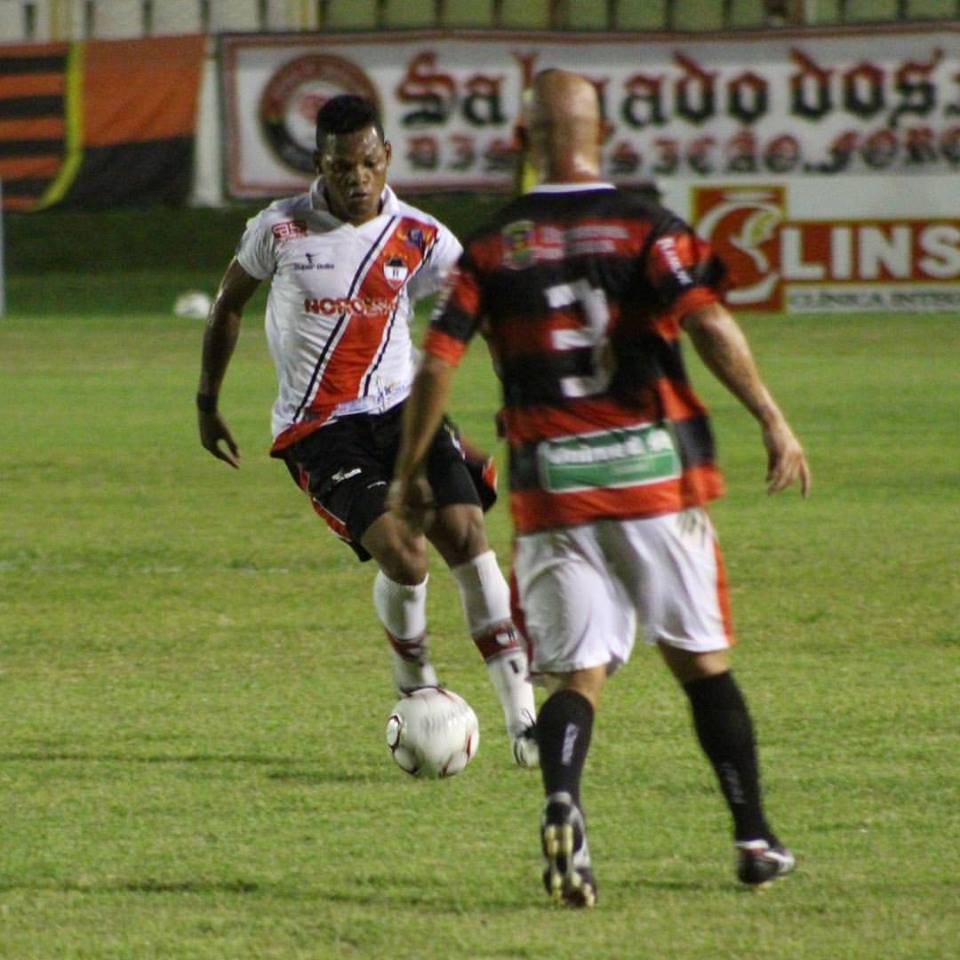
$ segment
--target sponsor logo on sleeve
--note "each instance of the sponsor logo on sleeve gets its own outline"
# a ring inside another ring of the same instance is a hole
[[[307,236],[307,226],[304,220],[290,220],[281,222],[273,225],[271,229],[272,234],[278,241],[283,242],[288,240]]]
[[[668,236],[656,241],[655,246],[670,270],[678,284],[684,287],[689,287],[693,285],[693,281],[688,271],[684,266],[678,251],[676,237]]]

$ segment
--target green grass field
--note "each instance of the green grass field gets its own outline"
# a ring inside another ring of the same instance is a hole
[[[513,768],[495,697],[464,630],[451,579],[435,564],[429,604],[436,658],[445,682],[473,702],[483,728],[480,753],[465,773],[448,782],[413,782],[391,764],[383,738],[392,696],[385,647],[370,604],[372,573],[329,535],[266,449],[273,379],[256,308],[250,311],[221,403],[244,453],[243,469],[234,473],[199,448],[192,409],[202,325],[169,314],[175,294],[196,285],[212,290],[243,217],[168,213],[150,217],[55,215],[10,224],[9,315],[1,321],[0,530],[0,957],[16,960],[233,960],[239,958],[522,960],[949,960],[960,955],[957,865],[960,855],[958,676],[960,613],[957,553],[960,434],[957,391],[960,322],[944,315],[744,319],[764,372],[808,448],[815,475],[812,497],[765,497],[759,434],[747,416],[692,362],[694,378],[714,412],[730,493],[714,510],[728,560],[738,632],[737,669],[757,720],[770,813],[800,861],[797,875],[761,895],[739,889],[733,878],[727,817],[710,771],[694,745],[684,703],[654,654],[643,647],[612,683],[596,729],[584,793],[601,901],[590,915],[552,908],[539,886],[539,778]],[[461,370],[454,413],[475,439],[491,448],[495,386],[478,344]],[[504,504],[491,514],[490,535],[504,562],[511,546]]]

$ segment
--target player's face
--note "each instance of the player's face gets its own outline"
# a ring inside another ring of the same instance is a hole
[[[341,219],[354,225],[363,224],[378,215],[391,154],[390,144],[381,141],[375,126],[371,125],[353,133],[327,136],[323,148],[316,153],[317,170],[324,178],[328,201],[332,212]]]

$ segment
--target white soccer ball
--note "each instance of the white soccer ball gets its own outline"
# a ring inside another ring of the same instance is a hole
[[[395,705],[387,722],[386,741],[395,762],[406,772],[414,776],[428,778],[450,777],[461,771],[476,753],[479,745],[479,726],[476,714],[464,699],[450,690],[432,686],[420,688],[405,696]]]
[[[174,315],[180,318],[206,320],[212,304],[212,299],[206,292],[194,290],[182,293],[176,299],[173,306]]]

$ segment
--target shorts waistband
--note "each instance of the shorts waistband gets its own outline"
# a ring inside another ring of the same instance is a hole
[[[392,386],[375,394],[346,401],[336,405],[326,416],[330,419],[365,413],[382,413],[406,399],[410,392],[412,384],[407,383]]]

